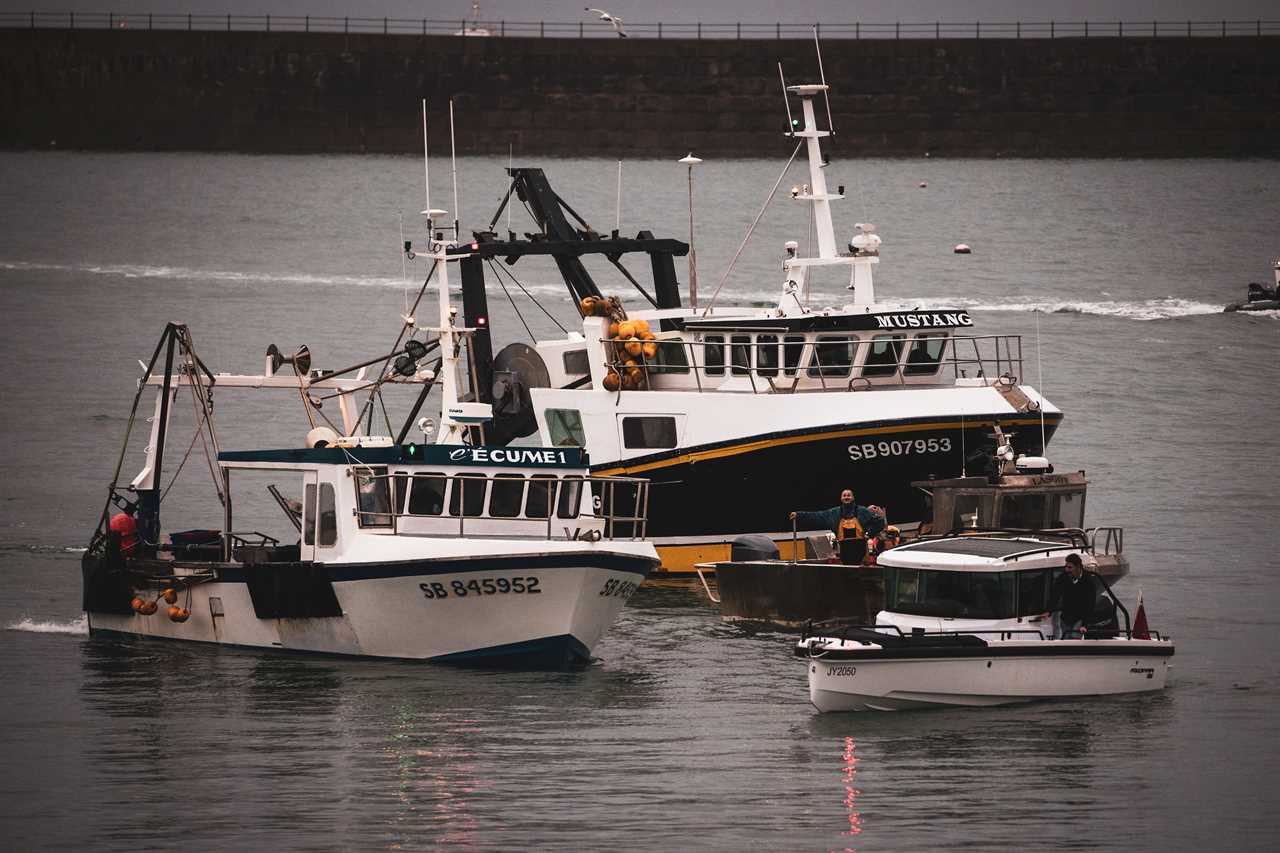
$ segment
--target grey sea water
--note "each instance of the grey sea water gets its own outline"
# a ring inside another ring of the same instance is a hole
[[[167,320],[185,320],[213,370],[257,372],[267,345],[310,346],[318,365],[336,367],[386,350],[425,267],[401,268],[400,240],[420,235],[421,162],[413,158],[0,153],[0,431],[0,837],[5,848],[557,849],[884,850],[1027,848],[1181,850],[1269,848],[1279,828],[1280,568],[1276,489],[1280,471],[1280,316],[1220,313],[1280,255],[1280,162],[839,160],[827,177],[850,195],[835,211],[841,235],[870,220],[884,237],[879,295],[902,304],[970,307],[980,332],[1023,334],[1028,377],[1068,415],[1050,450],[1057,467],[1088,470],[1090,522],[1124,525],[1133,572],[1120,589],[1131,601],[1141,588],[1153,624],[1179,642],[1170,688],[1160,695],[987,710],[820,716],[807,704],[804,666],[790,657],[790,636],[729,626],[691,585],[642,588],[582,673],[512,673],[88,640],[79,608],[79,554],[100,512],[139,371]],[[705,302],[784,161],[706,162],[696,175],[699,270]],[[807,217],[785,191],[806,178],[796,166],[721,294],[736,303],[776,300],[782,241],[807,239]],[[624,163],[621,231],[685,236],[685,171],[673,162]],[[227,393],[217,403],[224,448],[298,443],[306,426],[286,399],[236,401]],[[615,227],[615,161],[554,159],[543,164],[560,193],[602,233]],[[461,159],[459,200],[465,227],[486,225],[505,189],[501,160]],[[497,341],[526,339],[516,308],[538,337],[559,331],[515,289],[489,295]],[[575,316],[550,265],[526,258],[512,270],[564,325]],[[446,161],[433,162],[433,205],[454,209]],[[175,489],[207,492],[207,475],[194,460]],[[837,305],[847,294],[836,280],[819,285],[818,300]],[[627,295],[622,278],[594,266],[606,291]],[[197,497],[169,515],[208,510]],[[511,229],[529,230],[529,217],[517,208]],[[130,476],[141,463],[135,446],[124,462]]]

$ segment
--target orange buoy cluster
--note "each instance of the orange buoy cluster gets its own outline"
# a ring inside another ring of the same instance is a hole
[[[646,320],[632,320],[623,320],[610,323],[609,335],[615,349],[614,360],[605,377],[604,383],[606,390],[637,390],[647,387],[648,377],[644,366],[645,360],[656,356],[657,344]]]
[[[136,595],[132,598],[131,607],[138,615],[148,616],[157,612],[161,599],[168,605],[167,614],[171,621],[178,623],[186,622],[190,616],[189,610],[176,604],[178,596],[177,592],[174,588],[170,587],[164,589],[155,599],[151,599]]]
[[[604,388],[609,391],[642,389],[647,387],[648,375],[645,369],[645,360],[657,356],[657,343],[647,321],[641,319],[629,320],[619,300],[614,297],[606,299],[590,296],[582,299],[579,306],[583,316],[609,317],[608,337],[613,345],[612,359],[604,380]]]

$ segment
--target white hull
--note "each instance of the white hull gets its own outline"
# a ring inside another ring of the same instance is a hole
[[[1116,639],[1109,640],[1040,641],[993,643],[989,656],[938,657],[923,659],[886,658],[872,659],[826,659],[819,657],[807,660],[810,700],[819,711],[899,710],[924,707],[991,706],[1054,698],[1111,695],[1155,691],[1165,688],[1170,667],[1171,642]],[[1060,654],[1044,654],[1045,642],[1051,642]],[[1133,654],[1099,654],[1105,650],[1131,650]],[[1019,645],[1029,650],[1027,656],[1017,655]]]
[[[88,613],[90,632],[212,643],[221,645],[345,655],[456,662],[556,665],[585,661],[644,577],[634,566],[652,567],[651,548],[638,542],[635,554],[612,555],[632,562],[629,570],[581,564],[601,555],[567,555],[564,566],[537,560],[536,567],[491,569],[492,559],[478,557],[473,568],[450,561],[455,570],[440,571],[424,560],[418,570],[380,567],[369,572],[388,576],[342,580],[343,574],[361,573],[359,564],[335,567],[332,588],[341,610],[341,616],[294,618],[258,618],[247,582],[212,581],[191,587],[188,622],[175,623],[167,617],[163,603],[153,615]]]

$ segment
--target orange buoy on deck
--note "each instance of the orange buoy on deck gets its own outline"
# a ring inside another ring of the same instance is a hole
[[[168,616],[170,620],[176,623],[181,623],[187,621],[191,613],[185,608],[174,605],[168,608]]]

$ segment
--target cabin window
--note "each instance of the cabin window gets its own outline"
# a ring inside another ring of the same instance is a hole
[[[403,515],[407,513],[407,505],[409,481],[408,473],[398,472],[393,476],[393,503],[396,515]]]
[[[525,515],[530,518],[548,518],[550,512],[555,500],[557,479],[554,475],[534,475],[530,478],[526,502]]]
[[[757,348],[756,355],[757,371],[760,376],[773,377],[778,376],[779,356],[778,337],[774,335],[759,335],[757,339]]]
[[[392,525],[391,508],[390,483],[385,467],[361,467],[351,469],[356,484],[357,504],[357,519],[361,527],[387,527]]]
[[[560,446],[585,447],[585,434],[580,410],[562,409],[547,409],[544,413],[548,425],[552,446]]]
[[[678,340],[656,341],[656,355],[650,362],[650,372],[654,374],[687,374],[689,370],[688,354],[684,343]]]
[[[564,370],[567,375],[584,375],[590,372],[589,361],[586,349],[567,350],[562,355]]]
[[[862,371],[863,377],[886,376],[891,376],[896,373],[905,339],[903,335],[876,336],[870,344]]]
[[[509,518],[519,516],[523,502],[525,479],[523,475],[513,474],[498,474],[493,478],[490,492],[489,515],[498,518]]]
[[[661,449],[677,447],[676,422],[674,416],[661,416],[645,417],[630,416],[622,418],[623,446],[628,449]]]
[[[318,545],[322,547],[331,547],[336,544],[337,534],[336,496],[333,485],[329,483],[322,483],[319,490],[319,524]]]
[[[707,335],[704,340],[704,362],[706,374],[710,376],[722,376],[725,372],[724,347],[723,349],[724,337],[720,335]]]
[[[960,529],[989,528],[993,526],[993,500],[991,496],[974,494],[961,494],[956,496],[954,506],[954,513],[951,523],[951,529]],[[936,532],[946,532],[944,529]]]
[[[439,515],[443,513],[445,492],[447,480],[442,473],[421,473],[413,475],[413,484],[408,503],[408,512],[412,515]]]
[[[1052,571],[1048,569],[1017,572],[1017,616],[1029,616],[1043,613],[1048,610],[1051,587]]]
[[[965,572],[907,569],[895,569],[888,584],[886,610],[913,615],[953,618],[988,619],[1011,618],[1014,614],[1015,572]]]
[[[946,335],[936,334],[922,334],[916,336],[908,352],[904,374],[908,376],[920,376],[936,374],[941,366],[941,361],[947,340]]]
[[[477,517],[483,514],[488,481],[484,474],[460,474],[453,478],[453,483],[449,503],[449,515],[458,517],[460,507],[463,517]]]
[[[801,335],[787,335],[784,339],[783,353],[784,357],[784,371],[787,376],[795,376],[801,362],[804,349],[805,336]]]
[[[561,484],[557,506],[557,516],[562,519],[569,519],[578,518],[580,511],[582,479],[578,477],[565,477]]]
[[[304,545],[314,545],[315,541],[316,497],[316,484],[306,484],[304,491],[304,518],[303,522],[304,536]]]
[[[853,360],[855,342],[844,336],[836,337],[829,336],[818,338],[815,350],[815,365],[807,369],[810,376],[841,377],[849,375]]]
[[[1019,495],[1006,495],[1001,501],[1000,527],[1023,529],[1041,529],[1045,527],[1045,513],[1048,494],[1021,494]]]
[[[1051,496],[1050,503],[1049,526],[1055,528],[1083,528],[1084,508],[1084,500],[1085,496],[1083,492],[1055,494]]]
[[[747,375],[750,369],[751,361],[751,335],[732,335],[731,340],[731,349],[732,371],[733,375]]]

